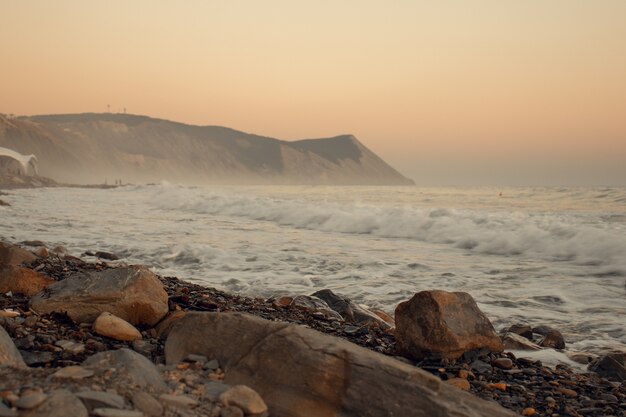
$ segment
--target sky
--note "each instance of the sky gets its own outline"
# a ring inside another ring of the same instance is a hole
[[[123,111],[201,125],[219,125],[287,140],[351,134],[419,185],[626,185],[626,0],[538,0],[508,1],[498,0],[378,1],[362,0],[168,1],[0,0],[0,112],[21,115],[90,112]]]

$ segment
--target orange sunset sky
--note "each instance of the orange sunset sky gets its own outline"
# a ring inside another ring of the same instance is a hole
[[[99,112],[120,110],[195,124],[218,125],[288,140],[350,133],[419,185],[626,185],[626,0],[424,1],[333,0],[168,1],[0,0],[0,112],[22,115],[52,113]]]

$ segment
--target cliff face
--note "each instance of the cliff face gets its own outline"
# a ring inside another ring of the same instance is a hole
[[[406,185],[413,183],[387,164],[352,136],[347,135],[324,139],[314,139],[290,142],[254,135],[218,126],[195,126],[141,116],[121,114],[77,114],[23,117],[10,119],[0,118],[0,146],[15,150],[24,154],[35,154],[39,161],[40,174],[65,182],[80,183],[101,183],[107,178],[110,182],[119,177],[126,182],[147,182],[164,180],[194,184],[285,184]]]

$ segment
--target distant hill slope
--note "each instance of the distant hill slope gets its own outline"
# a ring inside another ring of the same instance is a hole
[[[0,146],[12,149],[24,154],[34,154],[38,157],[40,174],[63,182],[80,183],[99,183],[120,178],[126,182],[148,182],[164,180],[194,184],[325,184],[348,185],[406,185],[414,183],[400,174],[358,141],[354,136],[346,135],[323,139],[313,139],[290,142],[246,133],[219,126],[196,126],[142,116],[123,114],[102,114],[86,113],[80,114],[32,116],[8,119],[0,116]]]

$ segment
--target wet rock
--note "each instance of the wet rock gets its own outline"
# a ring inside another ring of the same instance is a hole
[[[588,367],[588,369],[610,380],[619,381],[621,382],[626,381],[626,354],[622,353],[613,353],[601,357],[591,363]]]
[[[0,328],[0,365],[9,366],[19,368],[26,366],[23,359],[13,341],[1,325]]]
[[[139,391],[133,394],[132,401],[135,408],[141,411],[146,415],[150,417],[155,417],[163,415],[163,407],[159,401],[151,395],[147,393]]]
[[[93,324],[93,329],[97,334],[121,341],[133,341],[141,339],[141,333],[132,325],[126,321],[108,312],[103,312],[98,317]]]
[[[363,417],[387,415],[402,415],[513,416],[510,412],[442,383],[440,379],[412,366],[357,346],[343,340],[292,324],[270,321],[239,313],[189,313],[172,328],[165,346],[166,363],[177,364],[191,353],[216,358],[226,371],[224,382],[233,385],[246,385],[258,392],[271,411],[272,416],[306,417],[313,415],[357,415]]]
[[[48,258],[50,255],[48,249],[45,247],[40,247],[34,251],[34,254],[42,258]]]
[[[391,327],[381,318],[372,312],[361,307],[347,298],[336,294],[329,289],[323,289],[312,294],[313,297],[316,297],[322,300],[333,310],[340,314],[342,318],[346,321],[360,325],[366,325],[375,324],[382,325],[385,327]]]
[[[542,347],[557,349],[565,349],[565,343],[563,335],[558,331],[553,329],[542,335],[544,336],[538,344]]]
[[[13,410],[5,405],[0,400],[0,417],[18,417],[18,412]]]
[[[485,349],[494,352],[499,352],[503,350],[502,342],[488,319],[479,309],[472,297],[465,292],[423,291],[416,294],[408,301],[399,304],[395,310],[396,328],[395,332],[398,350],[401,354],[416,359],[427,357],[437,357],[449,359],[457,359],[466,352]]]
[[[125,381],[129,384],[142,388],[150,387],[159,390],[165,389],[165,385],[158,370],[152,362],[140,354],[126,348],[118,349],[120,350],[100,352],[86,359],[83,363],[86,368],[102,371],[114,369],[115,373],[112,377]]]
[[[113,261],[121,259],[116,255],[112,253],[103,251],[98,251],[93,255],[95,256],[102,259]]]
[[[19,242],[21,245],[33,247],[46,247],[46,243],[40,240],[27,240]]]
[[[117,394],[109,392],[87,390],[78,392],[75,395],[82,401],[89,411],[91,411],[97,408],[114,408],[121,409],[125,407],[125,402],[124,398]]]
[[[38,258],[31,252],[21,248],[18,246],[3,242],[0,242],[0,269],[11,266],[15,267],[20,266],[23,264],[28,264]]]
[[[329,306],[325,301],[315,296],[297,295],[293,299],[290,305],[291,306],[305,310],[319,313],[329,318],[334,318],[339,320],[343,320],[343,317]]]
[[[526,338],[515,333],[507,333],[502,336],[503,345],[505,350],[540,350],[541,347]]]
[[[8,266],[0,269],[0,293],[13,292],[11,293],[23,294],[30,297],[38,293],[51,284],[55,282],[53,279],[44,276],[30,269],[16,266]]]
[[[501,333],[505,334],[508,333],[513,333],[524,337],[529,340],[533,340],[533,331],[531,325],[521,324],[514,324],[509,327],[502,330]]]
[[[11,206],[10,204],[1,199],[0,200],[0,206]]]
[[[39,406],[37,408],[20,413],[20,417],[88,417],[88,411],[78,398],[67,390],[58,390],[52,392],[47,399]]]
[[[49,286],[45,293],[36,295],[31,301],[31,307],[40,314],[59,313],[65,313],[74,321],[79,323],[86,322],[91,323],[103,312],[109,312],[135,325],[141,324],[154,325],[165,316],[168,310],[167,294],[158,278],[148,268],[141,266],[127,267],[94,272],[79,273]]]

